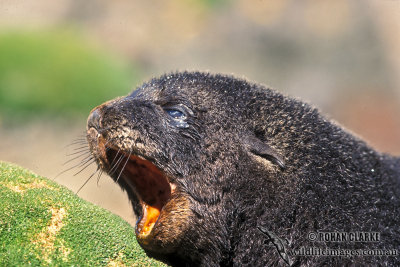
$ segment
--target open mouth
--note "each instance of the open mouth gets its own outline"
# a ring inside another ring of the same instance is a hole
[[[168,178],[151,162],[139,156],[127,154],[114,148],[109,148],[106,154],[109,167],[108,171],[111,176],[124,180],[131,190],[135,192],[140,202],[142,209],[142,213],[136,224],[136,233],[138,237],[143,238],[147,237],[157,223],[164,206],[168,203],[174,190],[174,186],[170,184]]]

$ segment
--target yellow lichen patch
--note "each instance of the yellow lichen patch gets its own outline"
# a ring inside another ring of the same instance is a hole
[[[126,266],[123,261],[123,259],[122,261],[123,255],[120,251],[118,255],[115,259],[110,259],[110,260],[107,265],[109,267],[124,267]]]
[[[2,185],[6,187],[15,192],[23,194],[26,190],[33,189],[42,188],[46,188],[54,190],[55,188],[52,187],[47,184],[46,182],[38,180],[34,180],[33,182],[29,183],[21,183],[17,184],[10,182],[0,182],[0,185]]]
[[[50,255],[55,252],[55,247],[54,242],[55,244],[57,234],[61,229],[64,225],[63,219],[67,214],[65,208],[56,208],[52,207],[50,209],[52,216],[50,223],[47,228],[43,229],[43,231],[37,235],[33,242],[41,252],[41,258],[44,259],[47,263],[51,263]],[[63,261],[68,261],[68,256],[71,251],[71,249],[65,247],[62,240],[57,240],[61,245],[59,246],[59,250],[62,254]]]

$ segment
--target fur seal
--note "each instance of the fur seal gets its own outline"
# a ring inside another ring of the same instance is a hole
[[[92,110],[87,122],[87,140],[99,166],[109,174],[128,194],[138,219],[136,226],[136,238],[148,255],[176,266],[306,266],[369,265],[379,264],[395,266],[400,263],[398,252],[400,248],[400,158],[377,152],[364,142],[322,115],[316,108],[258,84],[224,75],[195,72],[182,72],[162,76],[142,85],[130,94],[105,103]],[[380,235],[373,240],[364,236]],[[363,235],[363,239],[348,238]]]

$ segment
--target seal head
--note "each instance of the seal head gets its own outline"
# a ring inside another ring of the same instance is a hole
[[[271,170],[275,172],[284,167],[284,160],[273,148],[260,140],[252,133],[242,135],[235,128],[243,123],[239,114],[225,112],[232,110],[224,107],[232,103],[228,92],[220,91],[210,87],[211,75],[198,73],[168,75],[155,79],[139,88],[129,95],[104,103],[91,111],[87,124],[87,137],[91,151],[100,167],[110,175],[128,194],[138,219],[136,226],[136,235],[140,244],[150,255],[168,262],[175,262],[164,255],[175,254],[182,242],[191,244],[195,243],[194,239],[206,239],[190,229],[200,227],[212,232],[218,237],[222,226],[229,215],[226,209],[220,210],[220,216],[216,217],[214,211],[228,193],[229,184],[234,181],[225,180],[225,176],[234,174],[237,167],[236,161],[239,156],[234,147],[242,147],[250,154],[270,162]],[[219,93],[226,94],[227,100],[213,103],[218,109],[210,108],[204,100],[215,102]],[[243,87],[244,81],[231,80],[233,87]],[[216,241],[210,248],[217,246],[226,247],[230,244],[220,244]],[[223,127],[229,127],[233,131],[223,132]],[[203,243],[212,243],[212,240],[204,240]],[[224,121],[224,126],[215,121]],[[226,235],[227,230],[223,229],[222,234]],[[231,145],[231,140],[235,140],[235,145]],[[184,254],[185,249],[178,250]],[[194,259],[196,253],[191,253]],[[201,225],[208,224],[208,228]]]

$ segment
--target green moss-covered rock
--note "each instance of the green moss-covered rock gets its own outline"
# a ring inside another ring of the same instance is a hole
[[[161,263],[147,257],[136,241],[133,228],[119,217],[101,208],[81,199],[67,189],[49,180],[17,166],[7,163],[0,162],[0,266],[19,266],[23,265],[46,266],[166,266]]]

